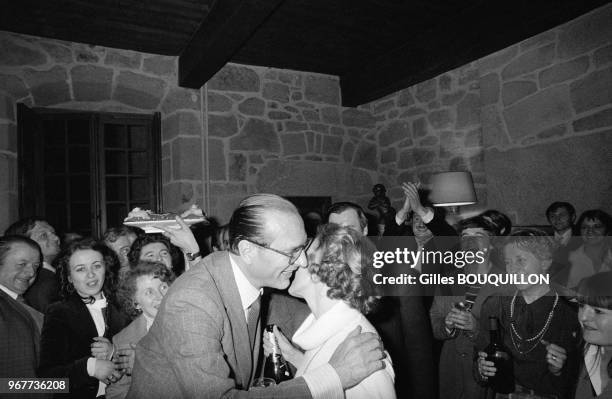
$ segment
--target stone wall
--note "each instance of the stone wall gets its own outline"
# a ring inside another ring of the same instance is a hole
[[[380,151],[379,171],[382,180],[395,187],[400,181],[418,179],[426,183],[431,172],[450,170],[470,170],[474,176],[479,202],[477,206],[462,208],[463,214],[479,209],[494,208],[508,212],[517,224],[546,224],[544,212],[548,204],[558,199],[572,202],[579,212],[592,208],[602,208],[612,213],[612,36],[612,5],[607,5],[575,20],[437,77],[361,107],[372,112],[376,119],[375,133]],[[398,189],[390,192],[397,205],[402,198]]]
[[[178,210],[190,203],[202,201],[194,194],[202,191],[202,120],[199,90],[182,89],[177,86],[177,57],[168,57],[60,41],[4,32],[0,32],[0,205],[0,232],[18,218],[17,187],[17,149],[16,102],[22,102],[31,107],[45,107],[84,110],[151,114],[157,111],[162,115],[162,161],[164,204],[167,209]],[[193,164],[200,166],[194,170]]]

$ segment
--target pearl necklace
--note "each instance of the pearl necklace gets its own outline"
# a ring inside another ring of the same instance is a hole
[[[560,296],[555,291],[555,300],[544,325],[538,333],[532,337],[523,339],[515,327],[514,316],[515,301],[516,301],[518,290],[517,290],[512,298],[510,306],[510,313],[511,339],[515,348],[519,354],[524,355],[534,350],[540,342],[540,339],[544,336],[550,325]],[[526,344],[535,341],[532,347],[523,351],[518,348],[522,345],[524,340]]]

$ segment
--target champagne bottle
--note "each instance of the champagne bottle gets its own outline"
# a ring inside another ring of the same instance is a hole
[[[272,344],[272,352],[267,356],[264,367],[264,377],[270,378],[274,379],[277,384],[283,381],[291,379],[292,375],[289,367],[280,350],[277,339],[273,331],[274,325],[268,325],[265,330]]]
[[[488,382],[490,387],[497,393],[505,394],[514,392],[515,386],[513,367],[513,360],[510,350],[504,345],[499,328],[499,321],[497,317],[489,316],[490,343],[485,349],[487,356],[486,360],[493,361],[496,371],[495,376],[489,377]]]

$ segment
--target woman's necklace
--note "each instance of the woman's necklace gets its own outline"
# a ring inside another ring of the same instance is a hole
[[[552,308],[542,329],[535,335],[529,338],[524,338],[519,334],[515,325],[514,314],[515,303],[518,293],[518,289],[512,298],[510,306],[510,315],[511,339],[515,348],[519,354],[524,355],[534,350],[540,342],[540,339],[544,336],[550,325],[560,296],[555,291],[555,299]],[[533,342],[533,346],[525,350],[521,350],[519,347],[523,346],[523,344],[529,344]]]

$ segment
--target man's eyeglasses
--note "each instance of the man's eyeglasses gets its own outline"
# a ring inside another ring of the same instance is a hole
[[[312,237],[308,239],[305,244],[300,247],[296,249],[291,253],[289,253],[272,248],[267,244],[262,244],[251,240],[245,239],[247,241],[262,248],[272,251],[285,256],[289,258],[289,265],[293,265],[300,257],[302,253],[306,253],[310,247],[313,241]]]

